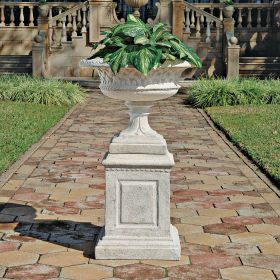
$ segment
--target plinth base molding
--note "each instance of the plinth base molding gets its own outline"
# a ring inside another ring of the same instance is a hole
[[[179,260],[181,253],[180,242],[177,229],[174,226],[170,225],[170,237],[162,238],[164,237],[145,237],[121,236],[108,236],[104,237],[104,227],[99,235],[99,239],[95,250],[95,259],[147,259],[172,260]]]

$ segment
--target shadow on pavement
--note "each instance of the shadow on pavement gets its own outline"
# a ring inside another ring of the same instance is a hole
[[[94,258],[94,249],[97,238],[101,228],[88,222],[79,222],[68,220],[36,220],[36,210],[32,206],[10,203],[0,203],[0,225],[11,223],[18,223],[14,229],[15,233],[19,233],[21,237],[31,237],[60,245],[66,247],[82,251],[86,257]],[[12,240],[17,237],[9,232],[5,238],[8,240]],[[7,217],[14,217],[16,219],[7,222]],[[21,241],[20,237],[18,241]]]

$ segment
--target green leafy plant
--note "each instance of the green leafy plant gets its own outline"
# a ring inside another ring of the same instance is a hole
[[[222,3],[226,6],[230,6],[234,5],[234,2],[231,0],[220,0],[220,3]]]
[[[200,107],[202,108],[214,106],[243,105],[254,104],[252,105],[269,104],[280,104],[280,79],[275,79],[269,78],[265,80],[261,80],[254,78],[225,79],[219,78],[201,78],[194,82],[192,86],[188,91],[188,101],[196,107]]]
[[[83,102],[86,97],[86,93],[77,85],[70,82],[60,80],[52,79],[45,79],[37,78],[25,75],[0,75],[0,101],[18,101],[34,103],[40,104],[55,105],[64,105],[71,106],[77,103]]]
[[[103,61],[109,64],[112,71],[115,73],[119,72],[120,68],[130,65],[134,66],[138,70],[146,76],[150,70],[158,67],[166,61],[173,61],[178,60],[187,61],[195,67],[200,68],[202,65],[200,60],[196,53],[191,48],[187,46],[176,37],[168,32],[165,24],[159,23],[153,26],[147,24],[131,15],[129,15],[126,22],[115,26],[104,32],[105,38],[93,45],[93,49],[97,50],[90,59],[98,57],[103,58]]]

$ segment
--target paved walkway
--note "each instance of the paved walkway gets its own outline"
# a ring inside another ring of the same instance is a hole
[[[271,280],[280,278],[280,199],[217,135],[198,111],[183,105],[183,96],[180,95],[158,103],[153,109],[150,125],[166,137],[170,151],[174,153],[176,164],[171,175],[172,180],[171,215],[172,222],[178,228],[182,246],[182,259],[178,261],[139,261],[135,260],[111,261],[100,261],[93,259],[94,241],[104,221],[104,171],[100,162],[107,148],[112,135],[126,126],[127,120],[126,109],[122,103],[108,99],[95,92],[84,106],[77,108],[55,133],[40,146],[24,163],[0,190],[0,278],[11,279],[76,279],[80,280],[113,279],[182,279],[191,280],[234,279]]]

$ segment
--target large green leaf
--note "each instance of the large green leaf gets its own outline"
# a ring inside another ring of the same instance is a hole
[[[159,40],[166,41],[173,40],[177,41],[178,40],[177,37],[170,33],[166,31],[165,32],[164,31],[158,39]]]
[[[149,33],[149,28],[140,20],[131,15],[129,15],[127,20],[126,23],[116,26],[112,33],[113,36],[118,35],[125,34],[123,35],[129,36],[134,38],[134,37],[147,34]]]
[[[192,65],[197,67],[200,68],[202,67],[202,63],[200,59],[194,50],[185,44],[183,42],[179,41],[180,46],[185,49],[186,54],[186,58]]]
[[[112,72],[116,74],[120,69],[121,67],[126,65],[127,63],[127,54],[125,48],[122,48],[110,54],[106,57],[105,62],[108,62],[111,68]]]
[[[156,43],[157,46],[171,48],[172,46],[170,42],[168,41],[161,41]]]
[[[131,53],[130,56],[130,60],[135,68],[145,75],[149,74],[148,73],[153,67],[158,66],[158,63],[161,57],[161,51],[159,50],[148,48],[144,48],[136,52]]]
[[[173,50],[179,54],[179,58],[183,60],[184,59],[188,61],[193,65],[197,67],[202,67],[201,62],[199,58],[195,52],[189,47],[188,47],[184,44],[182,42],[178,42],[174,40],[170,40],[170,44],[172,45]]]
[[[158,23],[153,27],[152,31],[155,32],[160,29],[163,30],[167,29],[166,28],[166,25],[163,23]]]
[[[130,23],[137,23],[143,25],[143,24],[146,25],[143,23],[144,22],[140,20],[131,14],[130,13],[127,17],[127,21],[125,22]]]
[[[136,36],[134,39],[134,44],[136,44],[145,45],[149,43],[151,41],[144,35],[139,35],[141,36]]]
[[[169,53],[162,53],[162,59],[166,60],[170,60],[174,61],[176,58],[176,57]]]
[[[158,42],[157,41],[161,40],[162,36],[166,33],[165,29],[162,27],[157,28],[159,29],[155,29],[157,30],[152,32],[154,33],[151,34],[151,39],[156,41],[154,42]]]

